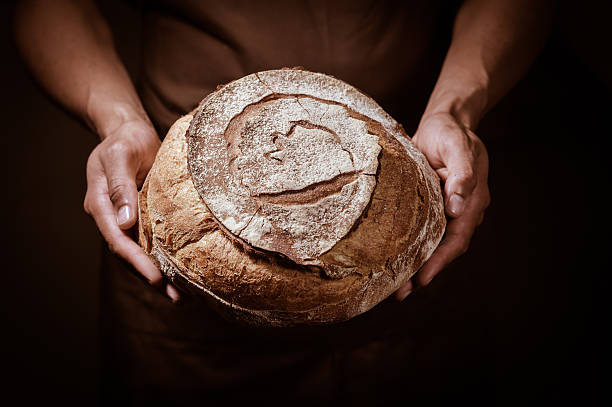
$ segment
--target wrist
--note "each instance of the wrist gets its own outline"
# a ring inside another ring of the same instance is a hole
[[[155,131],[141,103],[137,96],[130,97],[126,96],[122,98],[115,97],[104,92],[98,94],[92,93],[88,99],[85,115],[85,120],[91,129],[103,140],[116,132],[116,130],[127,123],[131,123],[138,124],[142,127],[149,127],[154,135]]]
[[[452,116],[461,124],[465,127],[474,130],[478,125],[486,110],[488,99],[488,94],[486,80],[480,80],[456,73],[448,78],[441,77],[435,87],[430,98],[423,116],[424,119],[437,114],[448,114]]]
[[[99,107],[95,113],[90,116],[91,126],[98,136],[103,140],[116,132],[121,127],[128,123],[138,124],[142,127],[151,128],[151,133],[155,133],[153,127],[144,110],[138,109],[130,105],[122,103],[113,103],[103,107]]]

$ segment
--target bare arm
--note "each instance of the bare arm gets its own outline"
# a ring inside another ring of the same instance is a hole
[[[142,105],[131,80],[115,49],[111,31],[92,0],[25,0],[17,4],[14,25],[16,43],[25,61],[36,78],[51,96],[86,123],[103,141],[92,151],[87,164],[87,192],[84,204],[85,209],[94,219],[99,229],[113,251],[128,261],[147,279],[154,285],[162,285],[161,274],[145,253],[132,239],[129,232],[137,220],[137,186],[142,183],[152,164],[160,142]],[[176,297],[176,292],[168,285],[167,294]]]
[[[26,63],[36,78],[42,85],[57,101],[84,121],[103,138],[124,120],[137,118],[149,121],[130,78],[115,50],[111,31],[106,22],[92,1],[82,1],[60,0],[51,2],[43,0],[25,0],[17,4],[15,16],[15,36],[18,47]]]
[[[468,0],[461,7],[455,20],[452,41],[437,81],[413,140],[425,155],[444,183],[444,196],[446,212],[449,219],[444,239],[431,257],[411,281],[397,291],[396,297],[403,300],[416,285],[426,285],[448,264],[467,250],[475,229],[482,221],[490,200],[487,182],[488,172],[488,156],[484,143],[473,133],[483,115],[501,99],[525,73],[545,42],[550,24],[551,1],[517,0]]]
[[[485,112],[495,105],[516,83],[524,75],[542,47],[548,34],[551,16],[551,1],[542,0],[468,0],[463,5],[456,16],[452,42],[443,65],[440,75],[423,117],[440,112],[451,112],[465,125],[474,129]]]

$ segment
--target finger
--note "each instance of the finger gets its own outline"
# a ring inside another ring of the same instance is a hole
[[[449,174],[448,171],[449,170],[445,167],[443,167],[436,170],[435,170],[438,175],[442,181],[446,182],[447,179]]]
[[[161,273],[152,261],[139,245],[130,238],[127,231],[121,230],[116,221],[116,216],[114,208],[108,196],[106,182],[102,179],[96,180],[88,180],[88,188],[86,200],[89,200],[89,211],[92,215],[98,228],[112,251],[127,261],[154,286],[159,286],[162,281],[162,277]]]
[[[175,303],[177,303],[180,299],[180,295],[178,291],[173,285],[168,283],[166,286],[166,293],[169,298]]]
[[[466,203],[475,189],[477,182],[477,178],[475,161],[476,157],[472,147],[472,142],[469,137],[462,134],[460,138],[454,138],[454,140],[460,140],[454,142],[445,148],[444,156],[448,175],[446,179],[444,188],[445,196],[445,206],[448,216],[455,218],[461,216],[466,207]]]
[[[138,192],[135,180],[136,174],[136,170],[131,163],[130,155],[125,147],[118,143],[109,148],[107,159],[102,161],[107,181],[107,185],[109,197],[115,212],[115,221],[121,229],[127,230],[135,225],[137,218],[137,196]]]
[[[395,296],[396,300],[401,301],[402,301],[412,292],[413,288],[413,284],[412,280],[409,280],[408,282],[401,287],[395,292]]]
[[[449,220],[445,236],[443,240],[425,264],[421,268],[415,277],[416,282],[421,286],[428,285],[437,274],[455,259],[466,252],[469,246],[470,241],[477,224],[475,217],[480,215],[465,214],[463,217]]]

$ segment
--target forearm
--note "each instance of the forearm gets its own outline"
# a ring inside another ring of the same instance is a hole
[[[467,0],[460,9],[455,21],[452,42],[444,62],[437,82],[426,109],[424,117],[441,112],[453,114],[464,126],[474,129],[487,110],[494,106],[525,73],[544,43],[547,35],[550,22],[551,6],[549,1],[519,0]]]
[[[129,76],[114,47],[112,35],[106,22],[91,0],[78,1],[39,1],[22,1],[17,5],[15,17],[15,36],[17,45],[23,57],[33,74],[45,89],[61,104],[82,119],[89,127],[103,138],[124,122],[132,120],[148,120],[139,98]]]

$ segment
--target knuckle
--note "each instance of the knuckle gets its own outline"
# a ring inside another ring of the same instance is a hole
[[[119,140],[115,140],[108,145],[105,150],[105,154],[107,157],[116,159],[119,158],[132,158],[135,154],[134,150],[129,142],[121,139],[117,139]]]
[[[459,255],[463,255],[464,254],[468,251],[469,247],[469,241],[467,240],[463,240],[458,247],[458,251]]]
[[[455,248],[454,246],[455,252],[457,257],[462,255],[466,253],[469,249],[470,239],[465,237],[460,237],[462,238],[458,238],[456,242],[454,242]]]
[[[489,191],[487,190],[485,195],[484,204],[483,210],[487,209],[490,206],[491,202],[491,196]]]
[[[489,191],[488,188],[484,188],[482,192],[478,195],[479,198],[477,207],[478,211],[483,212],[485,212],[490,205],[491,203],[491,196]]]
[[[86,164],[86,170],[87,172],[91,171],[95,157],[97,153],[97,146],[90,154],[88,157]]]
[[[475,182],[474,177],[474,171],[472,167],[473,166],[466,166],[462,171],[456,174],[456,179],[459,183],[466,184],[470,183]]]
[[[468,234],[460,233],[454,233],[448,236],[446,243],[449,249],[450,257],[453,258],[459,257],[467,252],[469,248],[471,237],[473,231]]]
[[[466,168],[454,174],[453,179],[453,183],[456,187],[451,189],[458,188],[458,192],[464,195],[466,194],[470,194],[475,187],[476,187],[477,181],[474,175],[474,170],[470,167],[466,167]]]
[[[90,191],[88,191],[83,201],[83,208],[85,212],[89,215],[93,217],[94,216],[96,211],[97,205],[95,198],[91,195]]]
[[[482,161],[488,162],[488,153],[485,144],[478,138],[476,138],[474,142],[474,147],[473,152],[474,150],[475,159]]]
[[[89,201],[87,197],[86,197],[83,202],[83,206],[84,212],[88,214],[89,215],[91,215],[91,209]]]
[[[111,154],[119,155],[127,153],[129,151],[129,147],[127,143],[120,139],[118,140],[114,140],[112,143],[111,142],[107,148],[107,152]]]
[[[468,146],[473,155],[474,161],[478,158],[484,153],[486,153],[486,149],[484,144],[480,138],[473,132],[470,129],[467,133],[467,137]]]
[[[111,253],[116,254],[118,254],[119,249],[116,243],[112,241],[109,240],[107,243],[108,243],[108,247]]]
[[[100,164],[100,155],[102,151],[100,147],[100,145],[98,145],[90,154],[88,157],[86,164],[86,173],[88,176],[96,172],[96,169],[99,168]]]
[[[474,147],[475,152],[481,153],[486,152],[486,148],[484,143],[483,142],[476,134],[472,133],[470,134],[470,138]]]
[[[127,194],[131,184],[130,182],[122,178],[110,178],[109,181],[109,196],[111,200],[114,204],[125,203],[128,201]]]

